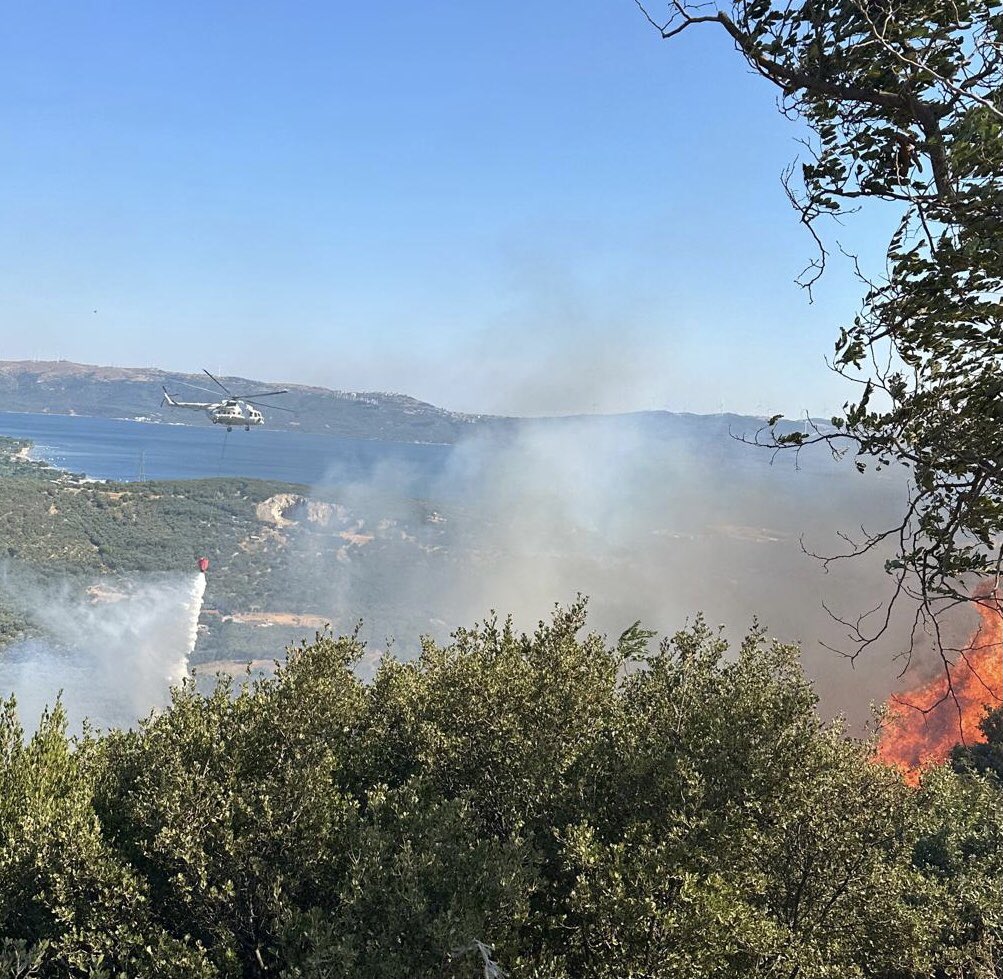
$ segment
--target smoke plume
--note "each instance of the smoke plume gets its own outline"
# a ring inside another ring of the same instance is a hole
[[[128,727],[150,711],[167,703],[170,688],[184,680],[197,635],[197,627],[206,581],[204,575],[116,580],[110,586],[106,580],[85,589],[66,581],[56,585],[40,581],[23,571],[7,570],[2,584],[10,599],[29,612],[36,635],[7,649],[0,661],[0,696],[14,695],[24,727],[32,728],[44,707],[52,705],[60,694],[73,730],[79,730],[85,717],[98,727]]]
[[[862,476],[822,452],[776,458],[729,438],[729,425],[749,426],[750,418],[655,415],[539,420],[461,442],[429,486],[426,500],[402,500],[398,487],[419,485],[420,478],[395,466],[375,469],[370,479],[337,489],[337,498],[355,535],[322,542],[312,533],[293,543],[289,572],[293,588],[312,589],[338,629],[350,628],[361,616],[364,636],[380,649],[391,636],[397,656],[413,655],[421,632],[444,638],[453,627],[481,619],[491,610],[513,614],[518,627],[530,630],[555,605],[589,595],[591,625],[614,638],[635,620],[664,634],[674,632],[700,612],[737,640],[757,618],[779,640],[802,642],[805,665],[817,681],[825,710],[864,720],[871,701],[886,698],[902,665],[893,658],[909,646],[907,630],[896,622],[885,641],[853,665],[829,647],[851,651],[846,631],[822,605],[854,619],[890,593],[881,553],[824,568],[805,548],[827,553],[846,548],[837,534],[888,526],[903,504],[906,489],[901,475]]]

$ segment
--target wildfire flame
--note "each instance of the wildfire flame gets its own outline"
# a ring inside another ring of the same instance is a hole
[[[878,745],[877,760],[900,769],[910,784],[917,785],[923,767],[945,761],[954,745],[979,743],[985,740],[979,726],[987,706],[1000,706],[1003,690],[1003,613],[997,599],[978,601],[979,624],[969,644],[951,667],[917,689],[890,699]]]

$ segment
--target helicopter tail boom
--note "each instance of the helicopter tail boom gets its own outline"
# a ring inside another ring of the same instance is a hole
[[[212,405],[209,403],[200,403],[179,401],[167,391],[166,387],[163,387],[163,398],[161,404],[165,404],[173,408],[186,408],[196,410],[204,410]]]

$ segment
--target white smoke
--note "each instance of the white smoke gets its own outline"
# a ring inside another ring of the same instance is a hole
[[[149,712],[168,703],[170,688],[184,680],[195,643],[206,580],[204,575],[115,581],[114,590],[97,585],[83,591],[64,584],[55,587],[34,582],[22,573],[11,571],[5,577],[5,587],[28,610],[38,635],[6,649],[0,659],[0,696],[15,696],[22,723],[31,730],[43,710],[61,696],[73,730],[79,730],[85,717],[98,727],[128,727]]]
[[[808,673],[817,680],[825,711],[866,723],[871,699],[883,700],[895,686],[902,663],[894,659],[909,643],[898,622],[885,641],[852,665],[831,649],[852,650],[846,629],[825,608],[852,619],[890,594],[881,553],[826,568],[801,545],[829,554],[845,548],[837,533],[891,525],[904,504],[904,480],[896,473],[862,476],[851,466],[839,465],[825,451],[777,458],[731,439],[728,418],[626,416],[524,423],[516,429],[476,435],[455,445],[444,471],[431,481],[426,495],[438,511],[435,522],[422,518],[422,506],[392,498],[418,481],[398,464],[379,467],[367,481],[339,487],[338,500],[376,536],[372,543],[348,548],[341,539],[300,538],[286,572],[290,586],[316,595],[317,606],[343,631],[364,619],[363,635],[375,650],[386,636],[393,636],[396,656],[415,655],[420,632],[444,639],[451,628],[480,619],[492,609],[513,614],[518,628],[531,630],[556,602],[569,603],[580,593],[590,596],[590,625],[614,638],[635,621],[669,635],[700,611],[737,641],[756,617],[780,640],[801,642]],[[393,526],[381,540],[380,520]]]

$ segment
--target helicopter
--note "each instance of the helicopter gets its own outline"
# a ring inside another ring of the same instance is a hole
[[[258,405],[253,399],[269,397],[288,393],[286,389],[246,394],[232,392],[207,370],[202,370],[226,395],[225,399],[213,402],[190,402],[179,400],[177,396],[170,394],[164,385],[162,404],[170,407],[204,411],[212,423],[225,425],[228,432],[232,431],[234,427],[242,427],[248,432],[252,426],[261,426],[265,424],[265,418]],[[268,404],[259,406],[292,413],[291,410],[277,405]],[[195,389],[215,393],[211,389],[201,388],[196,385],[187,385]]]

